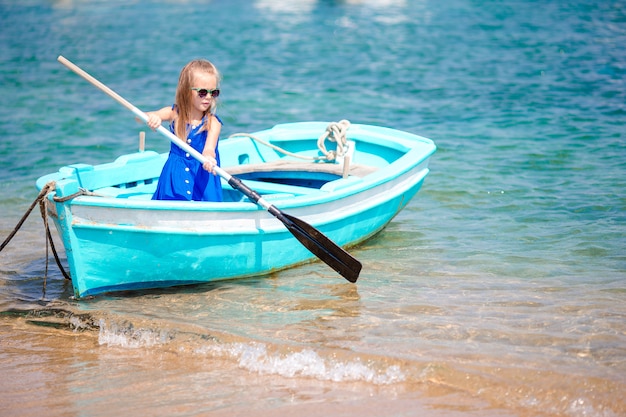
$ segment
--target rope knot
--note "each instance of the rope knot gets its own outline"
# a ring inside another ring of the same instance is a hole
[[[331,122],[327,127],[325,131],[318,139],[318,147],[325,156],[328,161],[333,161],[342,156],[347,152],[347,131],[350,126],[350,122],[344,119],[338,122]],[[335,151],[328,151],[325,146],[325,140],[327,139],[338,144]]]

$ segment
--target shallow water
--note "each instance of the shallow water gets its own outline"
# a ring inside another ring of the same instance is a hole
[[[55,62],[61,53],[146,111],[172,102],[179,69],[198,55],[213,60],[223,73],[220,115],[225,122],[224,134],[255,131],[285,122],[346,119],[405,130],[431,138],[438,144],[425,185],[414,201],[380,234],[351,252],[365,264],[357,286],[348,284],[319,262],[253,279],[167,290],[115,294],[77,301],[51,258],[46,280],[45,240],[37,208],[0,257],[0,415],[112,415],[137,411],[157,415],[274,415],[583,416],[626,415],[626,251],[626,152],[626,2],[528,2],[416,1],[273,1],[123,2],[34,0],[23,2],[0,1],[0,123],[4,138],[0,143],[0,236],[7,236],[36,196],[34,180],[69,163],[103,163],[136,149],[141,127],[125,109]],[[149,131],[147,148],[165,152],[169,144]]]

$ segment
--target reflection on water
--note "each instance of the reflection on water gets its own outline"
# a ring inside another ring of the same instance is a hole
[[[262,12],[267,12],[268,14],[275,13],[281,13],[295,15],[308,16],[317,4],[318,0],[302,0],[298,1],[280,0],[257,0],[253,3],[255,8]]]

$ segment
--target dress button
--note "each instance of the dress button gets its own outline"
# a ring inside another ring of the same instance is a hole
[[[185,183],[189,184],[191,182],[187,179],[186,178]]]
[[[192,142],[191,139],[187,139],[187,143],[191,143]]]
[[[191,171],[190,170],[189,167],[186,167],[185,170],[187,172]]]
[[[187,191],[187,194],[190,195],[191,193],[191,191]]]
[[[186,153],[186,157],[189,158],[190,156],[190,154],[188,153]]]

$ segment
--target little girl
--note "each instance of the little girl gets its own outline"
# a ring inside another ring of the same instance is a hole
[[[170,121],[170,130],[181,140],[186,142],[209,160],[203,165],[175,144],[171,144],[169,155],[159,178],[157,188],[152,198],[154,200],[222,201],[222,190],[219,176],[213,173],[213,166],[219,166],[218,139],[221,129],[222,122],[215,114],[216,100],[220,92],[217,87],[221,76],[213,64],[205,60],[195,60],[188,63],[181,71],[177,88],[174,105],[147,113],[148,117],[147,125],[153,129],[157,129],[163,121]]]

